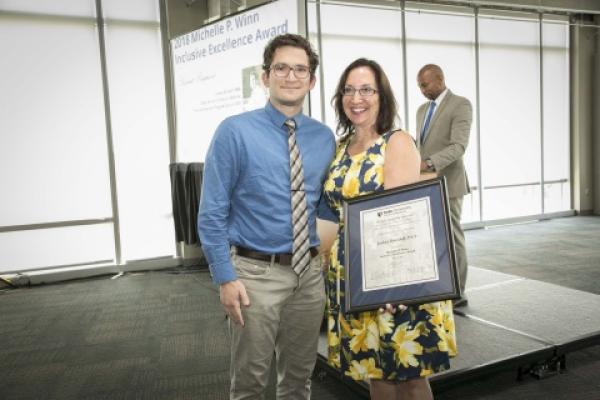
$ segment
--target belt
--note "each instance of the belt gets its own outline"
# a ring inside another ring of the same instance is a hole
[[[272,258],[275,263],[279,263],[281,265],[291,265],[292,255],[291,253],[272,254],[268,254],[259,252],[241,247],[236,245],[237,254],[238,256],[264,261],[268,261],[270,262]],[[310,247],[310,253],[311,257],[315,257],[319,254],[317,247]]]

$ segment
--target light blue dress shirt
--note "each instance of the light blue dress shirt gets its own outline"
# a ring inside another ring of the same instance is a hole
[[[230,257],[230,246],[239,246],[265,253],[292,253],[292,238],[290,176],[288,140],[288,132],[284,124],[287,118],[269,103],[263,108],[227,118],[218,126],[205,159],[201,197],[197,225],[203,251],[209,263],[214,283],[220,284],[237,279]],[[296,140],[302,157],[304,174],[311,246],[317,246],[319,242],[316,230],[316,217],[324,180],[335,151],[335,140],[330,128],[300,113],[293,117],[296,123]]]

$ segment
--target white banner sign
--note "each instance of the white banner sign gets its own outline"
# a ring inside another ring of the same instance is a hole
[[[181,162],[203,162],[215,129],[222,120],[231,115],[264,106],[268,93],[261,80],[263,50],[269,40],[282,33],[298,33],[297,0],[280,0],[218,21],[194,31],[171,40],[176,110],[177,144],[178,153],[176,158]]]

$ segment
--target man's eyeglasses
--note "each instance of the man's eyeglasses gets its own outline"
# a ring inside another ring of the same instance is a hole
[[[271,71],[278,77],[287,77],[292,69],[296,78],[300,79],[304,79],[309,76],[310,70],[308,66],[302,65],[298,65],[292,66],[282,63],[278,63],[273,65],[268,69]]]
[[[367,97],[374,95],[377,91],[377,90],[371,87],[364,87],[358,88],[358,89],[351,86],[346,86],[341,90],[341,94],[344,96],[354,96],[356,92],[358,92],[360,96]]]

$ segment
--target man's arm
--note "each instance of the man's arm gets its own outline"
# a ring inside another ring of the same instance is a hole
[[[451,120],[449,145],[440,151],[433,154],[429,157],[434,165],[436,171],[442,170],[463,156],[468,144],[472,119],[472,109],[471,104],[467,99],[463,99],[453,113]]]
[[[237,323],[244,325],[240,304],[248,306],[249,302],[244,285],[238,280],[230,258],[230,247],[227,230],[232,194],[239,176],[240,166],[240,157],[234,133],[225,121],[217,128],[206,157],[204,168],[201,197],[197,223],[197,227],[203,251],[208,261],[214,282],[220,285],[220,299],[226,313]]]

